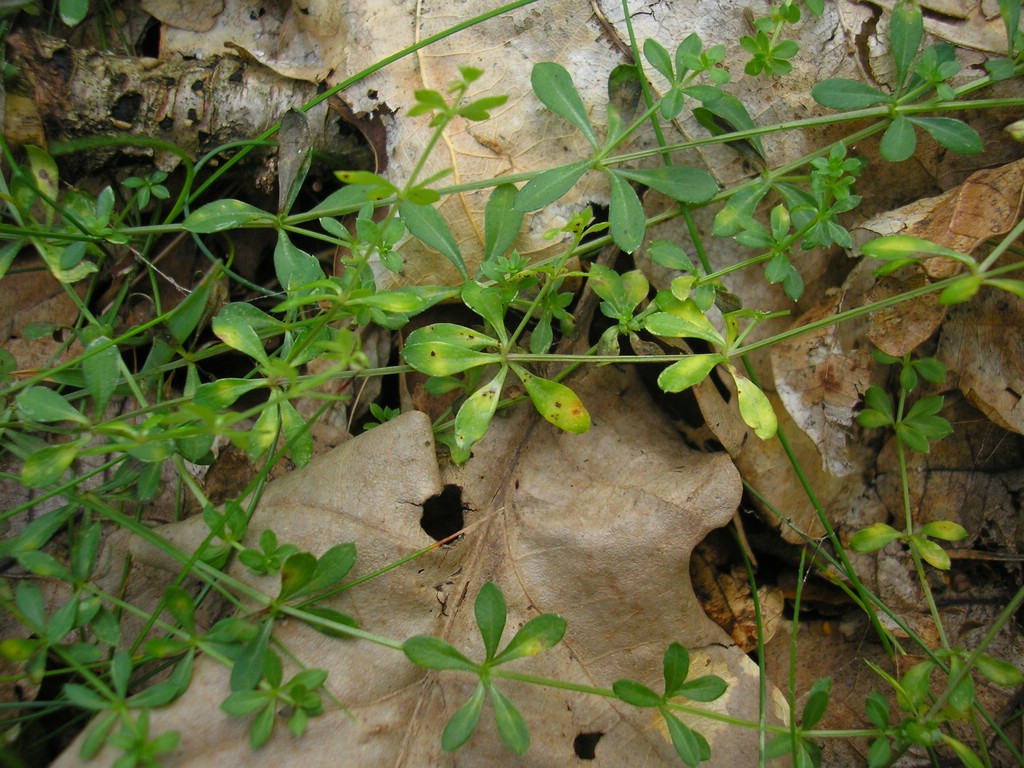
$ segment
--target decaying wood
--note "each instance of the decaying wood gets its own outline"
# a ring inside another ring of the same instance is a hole
[[[225,143],[253,138],[273,126],[288,109],[301,106],[317,96],[317,84],[283,77],[267,68],[232,55],[214,56],[202,59],[169,58],[164,60],[116,55],[93,50],[74,49],[64,41],[29,32],[10,35],[8,42],[13,62],[19,66],[48,142],[96,136],[145,137],[161,139],[176,145],[195,158]],[[323,103],[309,111],[313,149],[338,158],[338,167],[372,167],[373,159],[362,138],[346,128],[347,116]],[[157,154],[156,161],[166,169],[178,162],[174,155]],[[94,169],[104,156],[93,155],[79,161]]]

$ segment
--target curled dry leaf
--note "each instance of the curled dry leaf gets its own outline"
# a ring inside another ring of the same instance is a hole
[[[981,170],[973,174],[961,185],[939,196],[918,201],[865,222],[855,233],[857,242],[864,242],[873,236],[906,235],[926,239],[963,253],[972,253],[982,242],[1006,233],[1017,223],[1024,193],[1024,159],[997,168]],[[873,313],[869,334],[872,342],[889,354],[901,357],[930,337],[943,321],[946,310],[934,297],[929,296]],[[881,278],[871,289],[870,300],[878,300],[917,286],[922,278],[899,274]],[[942,257],[933,257],[924,261],[925,281],[937,281],[957,274],[961,266],[957,261]]]
[[[440,635],[476,659],[483,651],[473,620],[473,597],[488,579],[502,587],[513,627],[542,612],[560,613],[569,623],[565,642],[529,661],[529,672],[604,687],[623,676],[658,684],[665,647],[677,641],[691,649],[693,674],[723,674],[731,686],[714,707],[733,716],[757,719],[757,669],[705,615],[691,590],[688,567],[691,550],[709,531],[729,521],[742,494],[738,476],[727,456],[689,451],[654,408],[633,372],[609,365],[571,382],[594,416],[593,428],[583,436],[561,433],[526,407],[496,421],[465,466],[439,474],[430,422],[424,414],[412,411],[373,429],[268,486],[248,530],[253,541],[269,526],[280,540],[320,553],[338,542],[357,541],[356,578],[433,543],[422,526],[427,499],[446,499],[451,513],[465,516],[465,537],[455,545],[432,550],[412,563],[329,599],[329,606],[355,617],[365,629],[400,640],[416,634]],[[399,652],[369,643],[331,640],[292,620],[277,627],[276,634],[301,661],[330,670],[328,687],[351,711],[331,711],[313,720],[301,741],[282,734],[256,753],[250,751],[244,726],[217,709],[229,691],[227,670],[200,659],[192,686],[180,701],[152,713],[152,731],[181,730],[181,748],[163,761],[168,768],[217,764],[334,766],[342,753],[350,764],[494,766],[510,760],[490,717],[482,718],[479,732],[454,756],[441,753],[440,733],[444,723],[471,693],[475,679],[460,673],[430,673],[409,664]],[[677,765],[671,742],[657,729],[652,712],[566,691],[508,683],[507,692],[524,714],[531,732],[530,765],[563,766],[579,733],[602,733],[598,753],[612,765]],[[747,765],[756,760],[758,737],[693,719],[712,744],[714,765]],[[203,538],[205,527],[196,518],[159,530],[188,548]],[[273,579],[245,577],[269,594],[277,594]],[[56,764],[62,768],[78,764],[76,744]],[[773,693],[771,717],[785,722],[785,707]],[[143,546],[135,554],[157,563],[159,556]]]
[[[958,377],[959,388],[974,405],[999,426],[1017,433],[1024,433],[1024,325],[1024,300],[1003,291],[983,290],[968,303],[954,307],[942,327],[937,355]]]

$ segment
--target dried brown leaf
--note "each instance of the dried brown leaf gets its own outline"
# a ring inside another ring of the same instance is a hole
[[[497,421],[465,467],[438,474],[429,418],[414,411],[381,425],[269,485],[249,528],[252,538],[269,526],[284,540],[320,552],[338,542],[356,540],[360,553],[354,577],[364,574],[432,543],[421,526],[422,504],[441,490],[442,482],[460,486],[468,526],[460,543],[431,551],[413,563],[331,599],[331,606],[355,616],[366,629],[401,640],[416,633],[441,635],[473,657],[482,653],[472,614],[472,599],[486,579],[504,590],[513,628],[540,612],[557,612],[569,621],[565,642],[529,662],[530,672],[604,686],[623,676],[658,685],[663,649],[673,640],[691,648],[693,674],[721,673],[731,683],[728,693],[712,706],[735,716],[756,717],[757,669],[704,614],[689,585],[688,555],[698,540],[730,519],[740,498],[739,479],[728,458],[689,451],[654,409],[633,373],[606,366],[572,382],[594,415],[593,430],[579,437],[559,432],[525,408]],[[328,685],[355,717],[334,710],[314,720],[302,741],[280,736],[259,752],[250,752],[243,724],[216,709],[228,690],[225,669],[201,662],[192,688],[181,701],[152,714],[154,731],[175,728],[182,732],[182,747],[164,763],[170,767],[228,764],[275,766],[301,761],[306,766],[336,765],[339,753],[354,765],[506,765],[510,759],[487,711],[474,738],[454,756],[441,753],[439,735],[444,723],[469,694],[474,681],[466,675],[428,673],[411,665],[397,652],[368,643],[331,641],[293,621],[278,627],[278,636],[299,658],[332,671]],[[651,713],[570,692],[509,683],[504,686],[525,715],[531,731],[530,765],[563,765],[579,733],[602,733],[598,753],[613,764],[672,765],[678,758]],[[713,766],[745,764],[756,758],[756,740],[694,720],[713,745]],[[189,547],[204,531],[194,520],[166,530]],[[272,579],[249,579],[273,594]],[[73,748],[57,765],[76,765]],[[773,718],[785,712],[775,700]]]

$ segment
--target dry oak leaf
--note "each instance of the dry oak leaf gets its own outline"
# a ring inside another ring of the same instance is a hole
[[[525,408],[497,420],[465,466],[448,472],[444,479],[461,487],[467,525],[464,539],[330,599],[331,606],[355,617],[363,628],[399,641],[416,634],[440,635],[473,658],[483,656],[472,614],[473,598],[485,580],[497,583],[508,600],[510,631],[541,611],[559,613],[569,621],[565,640],[552,650],[515,666],[530,673],[605,687],[625,676],[657,686],[664,649],[674,640],[691,648],[693,674],[720,674],[730,683],[728,693],[709,706],[735,716],[757,720],[757,669],[705,615],[690,590],[688,556],[698,540],[730,519],[740,499],[740,481],[728,457],[689,451],[658,415],[634,373],[606,366],[573,381],[594,416],[593,430],[582,436],[562,434]],[[209,765],[304,766],[367,765],[433,766],[574,765],[573,741],[580,734],[602,734],[595,748],[595,765],[678,765],[678,760],[655,715],[604,698],[509,682],[502,685],[527,718],[533,746],[521,760],[504,748],[488,711],[468,745],[451,755],[440,751],[440,733],[446,721],[471,693],[475,679],[460,673],[433,673],[414,667],[397,651],[365,642],[330,640],[293,621],[277,626],[276,635],[301,661],[329,670],[328,689],[350,709],[314,718],[301,741],[281,733],[259,752],[249,750],[246,721],[230,718],[217,708],[229,691],[226,669],[204,659],[198,663],[192,687],[178,702],[152,713],[153,732],[175,729],[183,734],[180,748],[163,761],[166,768]],[[248,530],[253,538],[269,526],[285,541],[318,553],[339,542],[355,540],[360,551],[353,577],[361,576],[433,543],[421,527],[424,502],[442,491],[429,418],[410,411],[346,443],[268,486]],[[747,765],[757,758],[757,733],[690,718],[712,743],[712,766]],[[195,519],[164,530],[188,548],[204,534]],[[785,722],[785,702],[773,692],[771,719]],[[62,768],[80,764],[75,745],[56,764]],[[265,592],[275,594],[275,583],[261,579]]]

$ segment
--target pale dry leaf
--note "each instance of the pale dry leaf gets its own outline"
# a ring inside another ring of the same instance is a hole
[[[862,397],[871,383],[876,366],[867,345],[862,342],[864,323],[848,322],[821,328],[775,345],[771,352],[776,392],[795,422],[818,447],[824,467],[832,474],[841,477],[860,471],[861,467],[850,454],[850,443],[860,432],[853,421]],[[803,326],[834,315],[847,309],[848,302],[858,302],[861,297],[848,295],[846,290],[839,290],[800,317],[793,327]]]
[[[1000,16],[997,3],[992,0],[984,0],[980,2],[965,2],[961,0],[922,0],[921,5],[926,32],[941,40],[958,46],[988,53],[1005,54],[1007,45],[1006,29]],[[896,0],[867,0],[870,4],[883,8],[887,16],[896,4]]]
[[[201,0],[197,3],[193,0],[140,0],[140,7],[145,11],[158,19],[166,25],[195,32],[207,32],[214,26],[217,17],[224,9],[224,0]]]
[[[713,706],[734,716],[756,718],[757,669],[704,614],[691,591],[688,573],[689,553],[698,540],[730,519],[741,497],[738,477],[727,457],[688,450],[654,409],[633,373],[607,366],[572,382],[595,418],[592,431],[579,437],[559,432],[525,408],[497,421],[464,467],[438,474],[429,418],[409,412],[350,441],[268,486],[249,527],[252,539],[269,526],[282,540],[319,552],[338,542],[356,540],[360,555],[353,576],[365,574],[432,543],[421,526],[424,501],[440,493],[442,481],[460,486],[468,526],[463,540],[331,599],[330,605],[355,617],[365,629],[401,640],[415,634],[440,634],[472,657],[482,654],[472,615],[472,601],[485,580],[495,581],[506,594],[512,629],[540,612],[557,612],[568,620],[567,638],[558,647],[516,667],[535,673],[604,687],[625,676],[658,686],[663,651],[671,641],[691,648],[694,669],[725,673],[731,689]],[[409,664],[400,653],[368,643],[332,641],[292,621],[278,627],[278,636],[298,658],[332,671],[327,687],[351,710],[351,716],[335,711],[310,721],[310,730],[300,742],[282,734],[257,753],[249,751],[245,722],[222,715],[216,706],[228,693],[226,670],[206,661],[199,664],[193,686],[179,702],[152,713],[153,730],[181,729],[182,747],[164,763],[168,768],[217,764],[334,766],[342,753],[350,764],[491,766],[511,761],[487,711],[473,740],[452,756],[440,752],[440,729],[473,688],[472,678],[455,673],[431,674]],[[674,751],[647,711],[565,691],[503,683],[524,714],[531,729],[530,766],[564,765],[578,733],[602,733],[596,753],[609,764],[674,765]],[[713,743],[713,765],[748,764],[756,754],[756,736],[691,719]],[[203,536],[203,524],[194,519],[166,530],[187,549]],[[775,696],[771,716],[784,721],[785,705]],[[273,579],[248,579],[272,595]],[[73,747],[57,765],[78,765]],[[154,552],[135,550],[153,561]]]
[[[420,179],[449,168],[453,171],[442,183],[465,183],[516,173],[541,170],[588,156],[592,151],[578,131],[546,110],[531,92],[530,77],[534,62],[558,61],[571,72],[596,125],[603,125],[607,74],[623,60],[621,52],[601,43],[601,30],[585,0],[558,0],[512,11],[432,45],[373,74],[345,92],[344,96],[355,112],[395,114],[388,122],[388,176],[395,184],[405,184],[425,148],[432,130],[426,117],[408,118],[404,115],[414,104],[414,90],[425,88],[443,91],[459,77],[459,66],[475,66],[485,73],[471,88],[469,99],[507,94],[510,101],[492,112],[492,119],[481,124],[458,120],[449,127],[424,167]],[[256,14],[261,5],[247,0],[228,0],[215,28],[201,36],[180,30],[169,30],[164,41],[165,51],[201,56],[222,51],[228,41],[285,76],[337,83],[390,55],[483,10],[474,0],[452,0],[439,9],[406,0],[388,0],[353,10],[331,3],[309,3],[306,14],[292,6],[282,15]],[[537,260],[557,252],[558,245],[542,237],[549,229],[562,226],[572,211],[590,201],[607,204],[607,190],[599,174],[588,174],[562,202],[530,218],[515,248]],[[446,197],[439,206],[472,273],[482,256],[484,206],[489,192],[481,189]],[[379,270],[383,283],[457,283],[458,275],[447,259],[411,238],[399,246],[407,266],[398,278]]]

